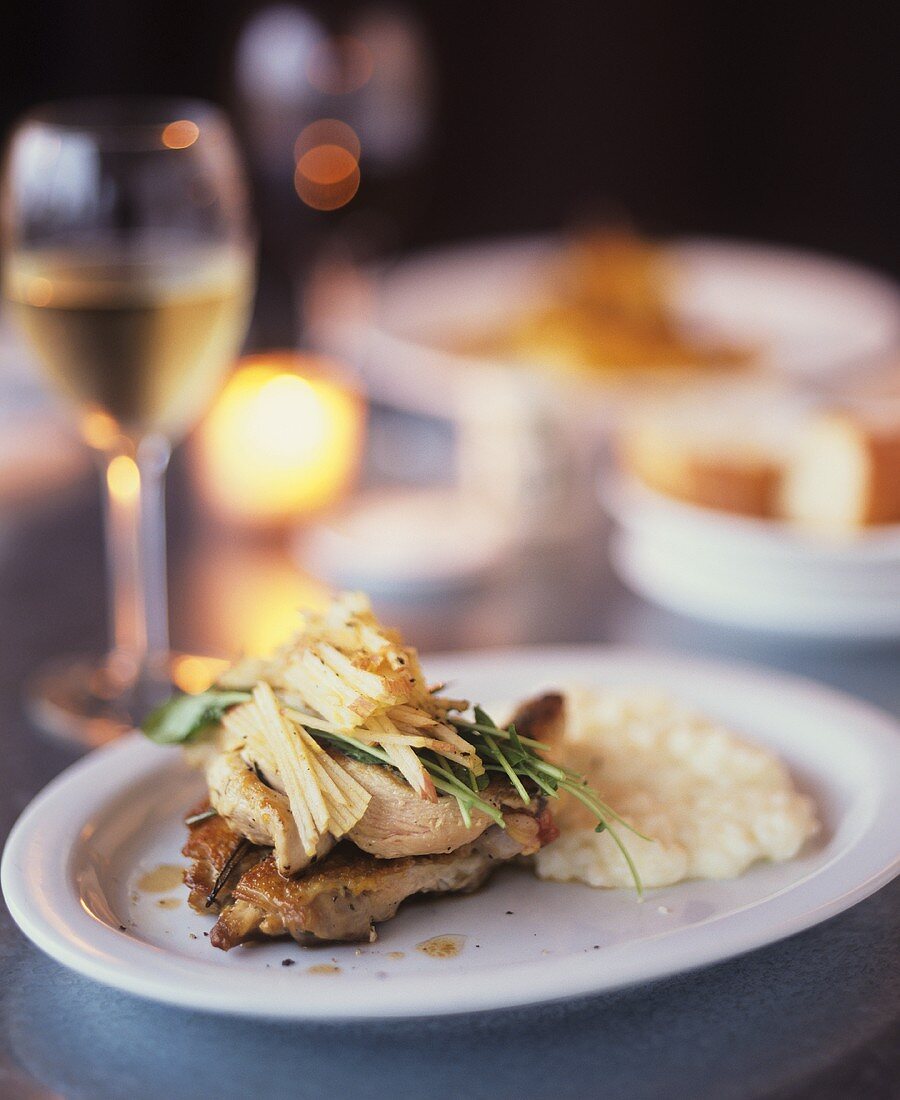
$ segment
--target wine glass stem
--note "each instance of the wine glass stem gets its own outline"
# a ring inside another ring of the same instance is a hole
[[[171,445],[165,437],[154,434],[144,437],[138,447],[137,458],[141,479],[141,525],[140,584],[145,632],[145,665],[157,681],[168,681],[169,642],[165,499],[165,477],[171,453]]]
[[[111,671],[117,679],[134,684],[142,696],[141,686],[165,680],[168,661],[168,622],[165,535],[164,481],[170,453],[168,441],[158,436],[146,436],[136,448],[123,441],[104,453],[103,481],[106,507],[106,535],[109,590],[110,630],[112,640]]]

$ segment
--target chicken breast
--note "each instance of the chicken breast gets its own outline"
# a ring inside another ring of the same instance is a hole
[[[286,796],[263,782],[237,751],[225,749],[216,743],[208,746],[203,754],[194,749],[194,758],[204,769],[211,804],[232,828],[254,844],[272,847],[279,870],[286,875],[299,872],[311,862],[305,852]],[[326,835],[321,838],[316,857],[322,856],[334,845],[334,839]]]
[[[330,753],[371,797],[365,813],[346,835],[359,849],[385,859],[450,852],[478,838],[492,823],[491,817],[473,809],[469,826],[465,824],[454,798],[441,797],[432,802],[421,798],[402,777],[387,767],[359,762],[337,751]],[[278,870],[284,875],[297,874],[314,861],[305,855],[287,798],[261,780],[236,751],[214,742],[203,750],[192,749],[194,762],[204,769],[211,804],[233,829],[255,844],[273,847]],[[479,796],[499,810],[522,808],[522,800],[508,783],[495,778]],[[331,835],[323,834],[314,858],[322,858],[337,842]]]
[[[465,825],[455,798],[439,797],[434,803],[423,799],[398,775],[383,767],[358,762],[341,755],[341,764],[372,797],[361,819],[347,834],[347,838],[363,851],[384,859],[451,852],[479,837],[493,822],[488,815],[476,809],[471,812],[471,825]],[[479,796],[497,809],[523,808],[524,803],[509,784],[495,779]]]

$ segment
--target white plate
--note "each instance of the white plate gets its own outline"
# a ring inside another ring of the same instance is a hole
[[[359,362],[371,391],[380,398],[408,411],[441,417],[472,415],[472,404],[484,401],[497,416],[486,386],[499,384],[510,365],[497,359],[459,354],[447,348],[448,337],[488,329],[544,300],[564,239],[551,235],[521,239],[491,240],[420,253],[375,276],[371,310],[341,308],[313,320],[317,340],[329,349]],[[672,286],[674,314],[688,327],[761,348],[763,365],[794,377],[823,379],[843,371],[857,371],[881,366],[900,340],[900,289],[889,279],[845,260],[796,249],[732,240],[687,238],[666,243],[666,257],[678,272]],[[579,386],[579,401],[569,401],[569,416],[581,412],[588,421],[608,415],[611,397],[608,384]],[[535,400],[547,404],[560,397],[561,375],[555,370],[543,395],[538,378],[517,362],[512,377],[519,390],[531,385]]]
[[[181,863],[181,815],[198,792],[198,780],[184,768],[179,754],[131,736],[80,761],[39,795],[14,828],[3,857],[2,884],[10,910],[29,938],[59,961],[97,980],[152,999],[222,1013],[301,1019],[417,1016],[499,1008],[606,991],[723,960],[805,929],[858,902],[891,879],[898,869],[895,802],[900,776],[900,727],[889,716],[817,685],[766,672],[623,650],[594,648],[489,652],[432,659],[428,666],[476,699],[509,701],[561,682],[663,687],[783,754],[802,787],[816,798],[825,827],[822,837],[791,863],[757,866],[737,881],[689,883],[651,892],[641,905],[631,893],[538,882],[524,869],[506,869],[474,896],[409,902],[373,945],[302,948],[287,941],[217,953],[203,935],[212,922],[180,905],[170,910],[134,887],[139,875],[161,863]],[[417,944],[440,933],[465,936],[463,951],[453,959],[435,959],[416,950]],[[340,973],[310,973],[311,965],[339,966]]]

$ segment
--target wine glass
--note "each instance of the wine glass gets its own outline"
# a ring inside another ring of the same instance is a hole
[[[174,99],[98,99],[51,104],[31,111],[15,126],[6,156],[0,201],[3,255],[2,288],[10,310],[54,385],[74,404],[82,436],[98,457],[104,494],[112,649],[102,659],[62,659],[35,675],[29,693],[32,715],[44,730],[94,745],[138,722],[149,707],[171,690],[173,658],[169,651],[164,530],[164,479],[172,443],[188,430],[212,400],[244,337],[251,304],[255,247],[244,176],[229,123],[212,104]]]

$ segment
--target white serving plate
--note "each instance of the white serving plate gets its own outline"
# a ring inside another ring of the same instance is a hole
[[[577,390],[578,400],[568,402],[570,415],[607,419],[612,395],[609,384],[569,380],[557,370],[549,374],[497,359],[453,352],[446,347],[448,337],[491,327],[545,300],[564,239],[558,234],[517,239],[490,240],[420,253],[373,274],[370,308],[339,309],[314,319],[315,338],[329,350],[351,357],[360,365],[371,393],[397,407],[425,415],[466,419],[498,390],[508,376],[540,406],[552,405],[562,389]],[[684,238],[666,243],[665,254],[676,275],[671,288],[673,313],[688,328],[761,349],[761,365],[793,378],[827,381],[836,375],[880,367],[900,341],[900,290],[891,280],[845,260],[796,249],[724,239]]]
[[[53,958],[97,980],[154,1000],[215,1012],[294,1019],[418,1016],[491,1009],[596,993],[714,963],[791,935],[850,907],[890,880],[898,870],[895,799],[900,779],[900,725],[887,715],[823,687],[770,672],[618,649],[577,649],[489,651],[429,660],[429,668],[477,700],[512,700],[564,682],[666,689],[782,754],[819,807],[824,833],[791,863],[758,865],[736,881],[688,883],[651,892],[641,905],[632,893],[538,882],[524,869],[506,869],[475,896],[409,902],[373,945],[330,945],[308,950],[284,941],[218,953],[203,935],[212,922],[185,907],[165,908],[135,887],[138,876],[161,863],[177,864],[184,833],[179,819],[201,787],[175,750],[159,748],[134,735],[90,755],[55,780],[28,808],[14,829],[2,858],[2,885],[11,913],[27,935]],[[416,950],[416,944],[441,933],[465,936],[463,950],[453,959],[435,959]],[[310,973],[311,965],[339,966],[339,973]]]

